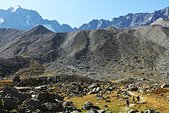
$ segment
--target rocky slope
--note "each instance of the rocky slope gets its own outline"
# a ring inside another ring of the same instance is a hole
[[[169,27],[169,19],[160,18],[158,19],[154,22],[150,25],[160,25],[165,27]]]
[[[1,29],[0,53],[1,55],[0,57],[4,59],[12,58],[17,56],[21,56],[25,58],[30,58],[39,62],[43,65],[46,70],[45,73],[52,75],[63,74],[75,74],[88,76],[92,77],[108,79],[109,78],[119,77],[121,75],[125,75],[125,73],[137,75],[156,78],[160,75],[167,80],[168,76],[168,43],[169,29],[160,25],[149,25],[151,26],[140,27],[132,29],[128,29],[120,30],[113,28],[105,30],[100,30],[80,31],[68,33],[55,33],[49,30],[42,26],[38,26],[30,30],[26,31],[21,31],[9,29]]]
[[[125,80],[111,82],[109,81],[100,81],[92,79],[85,77],[77,76],[61,75],[63,76],[43,77],[32,78],[22,79],[18,78],[10,81],[4,80],[0,80],[0,91],[1,89],[0,98],[1,96],[0,103],[0,112],[5,113],[15,112],[20,113],[30,112],[43,113],[50,112],[54,113],[59,112],[67,112],[72,113],[70,112],[80,113],[78,112],[87,113],[108,113],[112,112],[117,113],[121,112],[124,113],[135,113],[139,112],[148,113],[168,113],[169,108],[168,97],[169,91],[168,89],[169,85],[166,87],[160,87],[160,84],[154,81],[147,79],[141,80],[143,79],[132,78]],[[126,104],[126,102],[128,99],[130,103]]]

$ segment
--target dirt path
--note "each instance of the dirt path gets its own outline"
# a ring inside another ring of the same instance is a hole
[[[152,93],[151,95],[146,95],[141,93],[128,91],[129,94],[136,97],[139,95],[140,97],[140,102],[139,100],[138,104],[129,104],[131,105],[127,108],[124,109],[127,111],[129,111],[132,107],[133,109],[133,107],[137,109],[138,108],[142,107],[143,108],[148,108],[153,109],[159,111],[161,111],[163,113],[169,113],[168,110],[169,112],[169,104],[165,98],[165,96],[162,96],[155,94]]]
[[[145,103],[146,101],[144,97],[139,95],[139,97],[140,97],[140,101],[137,103]],[[130,91],[126,91],[132,96],[137,97],[138,95],[139,94],[134,93]]]
[[[138,104],[132,103],[128,106],[130,107],[125,106],[127,107],[124,107],[124,111],[127,113],[130,109],[131,111],[131,107],[133,107],[137,105]],[[140,96],[140,101],[136,103],[142,104],[140,103],[145,103],[145,101],[144,97]],[[126,91],[132,96],[137,97],[138,95],[130,91]]]

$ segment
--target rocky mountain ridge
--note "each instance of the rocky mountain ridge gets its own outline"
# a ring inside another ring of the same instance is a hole
[[[34,60],[42,63],[38,64],[41,70],[42,65],[45,71],[40,71],[51,75],[64,74],[72,75],[73,74],[81,75],[98,78],[98,79],[102,78],[106,79],[119,77],[128,73],[133,74],[133,73],[142,76],[150,77],[155,76],[161,76],[167,80],[168,76],[168,41],[169,31],[168,27],[166,27],[159,25],[152,25],[140,27],[132,29],[123,29],[123,30],[112,28],[105,30],[97,30],[79,31],[67,33],[55,33],[51,31],[40,25],[28,31],[22,31],[11,29],[0,29],[1,33],[0,48],[1,59],[7,59],[17,57],[29,58]]]
[[[165,8],[161,10],[155,11],[151,13],[130,13],[126,15],[115,18],[112,18],[112,20],[96,19],[94,19],[88,23],[86,23],[82,25],[78,28],[74,28],[70,26],[67,24],[60,25],[56,20],[51,20],[43,19],[39,13],[37,11],[25,9],[19,6],[15,7],[12,7],[6,10],[1,9],[0,12],[0,28],[12,28],[22,30],[29,30],[37,26],[38,25],[42,25],[51,30],[55,32],[69,32],[83,30],[88,30],[105,29],[109,27],[122,28],[133,28],[135,27],[149,25],[155,21],[160,18],[167,19],[169,18],[169,7]]]
[[[68,25],[66,24],[61,25],[55,20],[51,20],[43,19],[40,14],[36,11],[22,8],[21,6],[15,6],[17,7],[12,7],[6,10],[1,9],[0,12],[0,28],[11,28],[23,30],[27,30],[31,29],[36,26],[38,25],[42,25],[53,31],[58,32],[69,32],[74,30]]]
[[[142,26],[149,25],[155,21],[160,18],[167,19],[169,18],[169,7],[166,7],[166,8],[156,11],[155,11],[151,13],[130,13],[124,16],[116,17],[118,18],[113,18],[111,21],[107,20],[102,20],[104,19],[99,20],[95,19],[86,24],[84,24],[81,26],[80,27],[81,30],[89,30],[98,29],[102,29],[112,26],[110,27],[121,28],[132,28]]]

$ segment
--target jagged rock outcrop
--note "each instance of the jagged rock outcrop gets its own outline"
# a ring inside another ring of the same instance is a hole
[[[95,19],[89,22],[89,23],[84,24],[78,28],[81,30],[89,30],[100,29],[104,29],[111,26],[111,27],[120,28],[133,28],[141,26],[149,25],[154,22],[158,19],[161,18],[165,19],[169,19],[169,7],[168,7],[166,8],[165,8],[161,10],[155,11],[151,13],[130,13],[126,15],[114,18],[113,19],[109,21],[110,20],[106,20],[100,19],[102,20],[97,20]]]

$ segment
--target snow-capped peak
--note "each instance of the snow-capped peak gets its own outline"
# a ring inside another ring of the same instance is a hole
[[[17,5],[11,8],[13,9],[10,11],[14,12],[18,11],[16,10],[22,7],[19,5]]]

